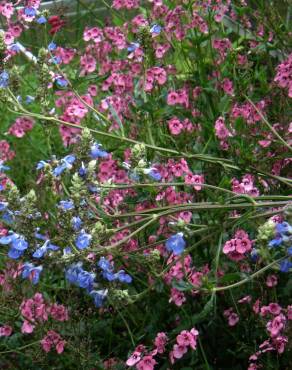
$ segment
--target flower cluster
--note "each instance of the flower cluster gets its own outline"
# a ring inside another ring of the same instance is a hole
[[[245,258],[252,248],[252,242],[249,238],[248,234],[243,230],[238,230],[235,234],[233,239],[228,240],[224,245],[223,249],[223,253],[227,255],[231,260],[235,261],[239,261]]]

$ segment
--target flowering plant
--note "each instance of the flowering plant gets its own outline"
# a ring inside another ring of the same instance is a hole
[[[3,29],[0,33],[0,96],[3,124],[0,146],[0,289],[0,351],[3,368],[42,368],[127,369],[147,370],[158,369],[283,369],[288,367],[292,311],[288,298],[291,293],[292,248],[291,175],[291,41],[289,37],[290,18],[286,21],[269,6],[248,1],[148,1],[116,0],[106,5],[111,11],[111,17],[99,23],[94,16],[85,17],[82,38],[73,39],[70,34],[72,19],[53,14],[43,8],[38,0],[0,2]],[[42,35],[34,46],[26,38],[32,31]]]

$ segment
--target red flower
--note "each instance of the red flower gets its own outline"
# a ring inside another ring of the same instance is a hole
[[[50,34],[54,34],[60,30],[65,24],[66,22],[59,17],[60,16],[55,15],[53,16],[51,16],[48,20],[48,22],[51,26],[51,30],[49,32]]]

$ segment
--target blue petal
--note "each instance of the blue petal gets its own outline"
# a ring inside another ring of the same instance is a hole
[[[185,239],[184,241],[183,234],[181,233],[177,233],[169,238],[166,242],[166,247],[168,251],[173,252],[174,255],[179,255],[184,251],[186,244]]]
[[[23,255],[24,251],[20,250],[17,250],[13,248],[10,248],[9,253],[8,251],[8,256],[13,259],[17,259]]]
[[[87,248],[90,244],[92,237],[90,234],[88,234],[83,231],[77,237],[75,241],[75,243],[78,249],[82,249],[80,250]]]
[[[72,165],[75,161],[76,160],[76,156],[72,154],[70,154],[63,158],[64,161]]]
[[[22,238],[17,238],[12,241],[12,246],[15,250],[16,249],[20,251],[23,251],[27,249],[28,247],[28,242],[26,241]]]
[[[287,259],[283,260],[280,264],[280,271],[285,273],[289,272],[289,271],[292,267],[292,263]]]

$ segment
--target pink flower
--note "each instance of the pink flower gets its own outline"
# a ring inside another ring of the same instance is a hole
[[[238,323],[239,319],[239,316],[235,313],[231,313],[231,315],[229,315],[228,320],[228,325],[230,326],[234,326]]]
[[[21,328],[21,332],[24,333],[30,334],[34,331],[35,325],[31,324],[29,321],[25,320],[24,321]]]
[[[232,81],[226,78],[223,80],[222,87],[225,93],[231,96],[235,95],[234,94],[233,84]]]
[[[54,319],[57,321],[62,321],[60,322],[66,321],[69,319],[68,314],[68,310],[63,305],[59,305],[55,303],[50,307],[49,311],[53,319]]]
[[[158,333],[155,339],[154,343],[157,349],[157,352],[161,354],[164,353],[165,349],[165,346],[167,342],[167,335],[163,332],[159,332],[161,333]]]
[[[133,366],[138,363],[141,359],[141,353],[140,351],[136,351],[134,352],[133,352],[131,356],[130,356],[126,362],[127,366]]]
[[[174,117],[168,121],[168,126],[170,131],[172,135],[179,135],[182,131],[184,127],[180,120],[178,118]]]
[[[8,325],[4,325],[0,327],[0,337],[6,336],[4,337],[6,337],[11,335],[12,333],[12,327]]]
[[[223,117],[221,116],[216,120],[215,125],[215,133],[217,137],[221,140],[223,140],[227,139],[227,138],[232,136],[232,135],[225,125],[225,121]]]
[[[266,280],[266,285],[271,288],[272,287],[276,286],[278,283],[278,279],[276,275],[268,275],[267,279]]]
[[[157,363],[153,358],[152,356],[148,355],[146,356],[144,356],[140,362],[136,365],[137,370],[153,370],[156,363]]]
[[[14,8],[13,3],[10,2],[0,3],[0,11],[2,15],[8,19],[10,19],[14,12]]]
[[[60,354],[64,351],[64,347],[66,343],[61,337],[59,334],[52,330],[48,331],[46,336],[40,341],[42,347],[45,352],[50,352],[53,346],[54,347],[55,347],[57,353]]]
[[[174,288],[172,288],[171,291],[171,297],[169,301],[170,302],[174,302],[177,306],[181,306],[186,300],[185,295],[180,291]]]
[[[187,346],[176,344],[173,347],[173,357],[178,359],[182,358],[185,353],[187,353]]]
[[[282,314],[281,314],[277,316],[272,320],[267,323],[266,327],[269,332],[271,337],[277,337],[284,328],[285,326],[286,319],[284,315]]]

